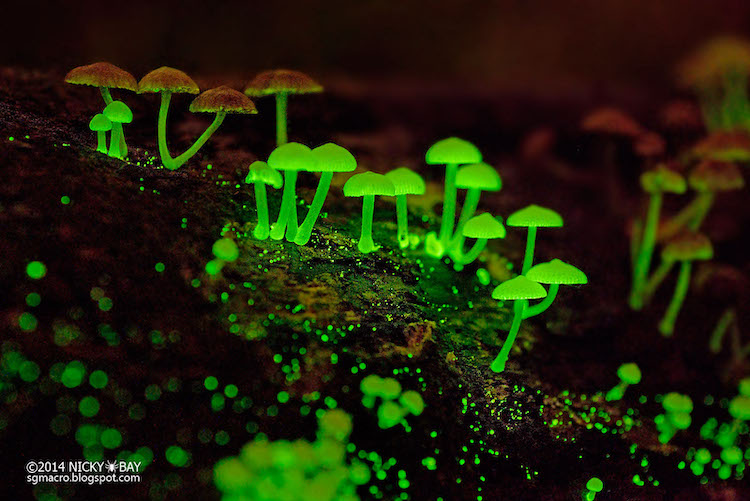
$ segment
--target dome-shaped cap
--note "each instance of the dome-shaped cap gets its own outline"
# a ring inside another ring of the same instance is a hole
[[[501,178],[495,168],[482,162],[462,166],[458,171],[456,178],[456,186],[459,188],[468,189],[475,188],[484,191],[499,191],[502,186]]]
[[[263,72],[257,75],[253,80],[249,82],[244,92],[249,96],[262,96],[280,93],[298,94],[313,93],[319,93],[323,91],[323,87],[317,82],[307,75],[298,71],[283,69],[276,69]]]
[[[245,179],[245,183],[251,183],[260,182],[264,184],[269,185],[276,189],[280,188],[283,184],[282,175],[277,171],[269,167],[267,163],[262,161],[255,161],[250,165],[248,174]]]
[[[426,154],[426,164],[464,164],[477,163],[482,161],[482,155],[478,149],[471,143],[462,139],[454,137],[450,137],[437,142],[429,148]]]
[[[73,84],[88,85],[92,86],[122,89],[133,91],[138,91],[138,85],[133,75],[110,63],[104,62],[98,62],[88,65],[77,67],[69,71],[65,77],[65,82]]]
[[[643,132],[642,128],[634,119],[624,112],[614,107],[603,107],[594,110],[585,116],[581,123],[581,128],[587,132],[608,134],[636,138]]]
[[[680,261],[709,260],[713,258],[713,249],[710,240],[704,235],[700,233],[686,232],[671,239],[663,249],[661,254],[664,260]]]
[[[282,145],[274,149],[268,159],[268,164],[271,168],[279,170],[288,170],[292,171],[313,170],[316,159],[312,154],[310,148],[302,144],[294,142],[290,142]]]
[[[424,401],[422,397],[418,392],[411,390],[407,390],[400,395],[399,399],[399,403],[405,408],[413,415],[420,415],[423,411],[425,407]]]
[[[704,160],[697,165],[690,174],[688,178],[691,188],[697,191],[709,192],[737,190],[744,187],[744,180],[738,167],[733,163],[714,160]]]
[[[89,124],[90,130],[98,132],[101,131],[108,131],[112,129],[112,121],[105,116],[105,115],[101,113],[94,116],[91,120]]]
[[[401,195],[421,195],[425,193],[426,187],[424,180],[419,174],[406,167],[399,167],[385,174],[386,177],[394,184],[396,196]]]
[[[738,395],[733,398],[730,402],[729,407],[729,411],[730,415],[736,419],[743,421],[750,421],[750,397],[743,395]]]
[[[197,94],[200,92],[197,84],[185,72],[165,65],[146,74],[139,82],[139,93],[156,93],[161,92],[180,93]]]
[[[665,410],[671,413],[690,413],[693,409],[693,403],[691,399],[688,395],[685,395],[674,392],[670,392],[664,396],[662,403]]]
[[[579,269],[558,259],[554,259],[548,262],[538,264],[530,268],[526,274],[528,279],[544,284],[582,285],[588,283],[587,275]]]
[[[522,275],[520,275],[512,279],[506,281],[497,286],[493,291],[492,298],[498,300],[540,299],[547,296],[547,292],[542,285],[537,282],[533,281]]]
[[[687,184],[683,176],[677,172],[668,168],[662,164],[655,168],[640,175],[640,181],[642,188],[649,193],[666,192],[680,194],[684,193],[687,188]]]
[[[376,195],[395,196],[395,188],[392,182],[386,176],[371,172],[364,172],[366,173],[356,174],[348,179],[343,188],[344,195],[348,197],[357,197],[369,195]]]
[[[256,114],[257,110],[253,102],[246,96],[240,92],[227,86],[221,86],[203,92],[193,100],[189,108],[191,112],[225,113],[234,114]]]
[[[657,157],[663,155],[666,148],[666,144],[663,138],[655,132],[648,131],[641,134],[634,140],[633,147],[636,154],[642,157]]]
[[[346,149],[333,143],[327,143],[313,149],[311,154],[315,157],[316,163],[309,170],[317,172],[350,172],[355,170],[357,166],[356,158]]]
[[[506,221],[507,226],[522,227],[563,227],[563,221],[562,216],[554,210],[532,204],[511,214]]]
[[[642,375],[640,369],[637,364],[633,363],[626,363],[619,366],[617,373],[618,377],[623,381],[628,384],[637,384],[641,381]]]
[[[132,122],[133,116],[132,112],[128,106],[122,101],[114,101],[106,106],[103,113],[111,122],[118,123],[128,123]]]
[[[462,230],[462,235],[469,238],[486,239],[504,238],[506,234],[505,226],[489,213],[485,213],[473,217],[466,222]]]
[[[699,158],[704,158],[724,161],[729,162],[746,162],[750,161],[750,137],[745,131],[714,131],[703,138],[694,145],[691,150],[691,154]]]

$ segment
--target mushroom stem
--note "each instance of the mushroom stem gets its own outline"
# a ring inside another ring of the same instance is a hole
[[[666,312],[659,325],[659,330],[664,337],[669,337],[673,334],[675,322],[687,293],[690,284],[691,268],[691,261],[682,261],[674,293]]]
[[[537,230],[535,226],[528,227],[527,240],[521,274],[525,275],[527,271],[532,267],[535,247],[535,242]]]
[[[488,240],[484,238],[478,238],[469,251],[465,254],[463,254],[462,249],[456,249],[452,256],[455,262],[454,267],[458,272],[463,269],[464,265],[469,264],[477,258],[485,248]]]
[[[629,302],[632,309],[639,310],[643,308],[643,301],[641,290],[645,283],[648,272],[650,267],[654,249],[659,218],[662,201],[662,196],[660,192],[656,192],[651,195],[647,212],[646,222],[637,254],[633,275]]]
[[[710,339],[709,346],[710,351],[714,354],[718,354],[721,350],[722,344],[725,334],[728,329],[736,319],[736,314],[734,308],[731,307],[726,309],[718,321],[712,332]]]
[[[363,253],[369,253],[378,249],[379,247],[375,245],[372,236],[372,227],[374,208],[374,195],[364,195],[363,199],[362,222],[361,235],[358,244],[358,249]]]
[[[294,241],[297,245],[304,245],[309,241],[312,230],[322,209],[325,200],[333,177],[333,172],[325,171],[321,175],[311,206],[304,220],[298,229]]]
[[[703,192],[698,194],[696,201],[698,205],[696,213],[692,219],[687,225],[690,230],[697,231],[710,210],[714,200],[715,196],[713,192]]]
[[[661,284],[671,270],[674,264],[674,260],[665,260],[663,259],[653,274],[644,285],[641,292],[641,300],[644,305],[648,303],[657,289]]]
[[[255,228],[253,233],[254,237],[260,240],[264,240],[268,238],[270,231],[269,219],[266,188],[264,183],[260,181],[257,181],[253,183],[254,185],[254,189],[256,204],[258,219],[258,223]]]
[[[157,125],[158,147],[160,156],[163,166],[170,170],[174,170],[177,168],[169,152],[166,134],[166,125],[169,107],[172,93],[163,91],[161,94],[161,99]]]
[[[620,382],[606,393],[605,398],[606,401],[614,401],[621,400],[629,384],[624,381],[620,381]]]
[[[213,121],[205,131],[201,135],[190,148],[173,160],[175,165],[174,169],[180,168],[184,163],[195,155],[198,151],[218,128],[222,123],[226,115],[226,112],[218,112]]]
[[[516,300],[514,303],[514,315],[511,327],[507,337],[502,347],[500,352],[491,364],[491,370],[497,373],[503,372],[511,350],[520,327],[522,321],[525,308],[528,302],[527,300]]]
[[[106,141],[106,131],[98,131],[97,134],[97,151],[101,153],[107,154],[108,153]]]
[[[455,219],[456,197],[457,193],[456,184],[456,177],[458,168],[458,164],[446,164],[446,172],[444,198],[439,238],[445,252],[453,236],[453,231]]]
[[[702,208],[706,201],[701,198],[703,194],[699,193],[694,199],[667,222],[659,228],[657,240],[660,242],[667,240],[679,233],[682,229],[696,219],[703,210]]]
[[[110,142],[110,146],[108,152],[109,156],[121,159],[123,158],[123,154],[120,148],[121,142],[120,140],[123,133],[121,124],[117,122],[113,122],[112,126]]]
[[[397,236],[397,238],[400,248],[404,249],[409,246],[408,223],[407,196],[404,194],[396,196]]]
[[[295,213],[294,222],[294,232],[296,235],[296,191],[297,171],[289,170],[284,171],[284,185],[282,197],[282,201],[277,221],[270,230],[270,237],[275,240],[281,240],[283,239],[292,218],[292,213]]]
[[[523,319],[526,319],[540,314],[547,310],[553,302],[558,292],[559,288],[559,284],[550,284],[549,290],[547,296],[540,302],[527,308],[524,310]]]
[[[99,87],[101,94],[106,105],[112,104],[113,100],[111,93],[108,87]],[[128,150],[124,135],[121,129],[119,149],[122,157],[127,157]],[[105,148],[106,151],[106,145]]]
[[[462,234],[462,230],[467,221],[475,214],[478,204],[480,198],[481,190],[474,188],[470,188],[467,192],[458,222],[455,231],[455,235],[450,246],[461,251],[465,238]]]
[[[111,93],[108,87],[99,87],[102,96],[106,106],[113,102],[113,97],[112,99]]]
[[[277,146],[280,146],[288,142],[287,129],[287,108],[288,94],[284,92],[280,92],[276,94],[276,124]]]

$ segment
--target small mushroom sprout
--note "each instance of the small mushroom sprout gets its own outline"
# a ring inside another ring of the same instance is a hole
[[[248,174],[245,179],[245,183],[253,184],[258,218],[258,222],[253,233],[254,237],[260,240],[264,240],[269,237],[270,229],[267,198],[266,185],[270,186],[275,189],[279,189],[284,184],[280,173],[274,169],[270,168],[266,162],[257,161],[250,165]]]
[[[406,167],[399,167],[385,174],[388,179],[392,182],[395,188],[397,228],[397,238],[400,248],[404,249],[413,244],[408,232],[408,206],[407,199],[408,195],[424,195],[426,188],[425,182],[422,177],[412,170]]]
[[[358,244],[358,249],[363,253],[369,253],[377,250],[381,247],[375,244],[372,237],[372,227],[374,208],[374,202],[375,196],[395,196],[395,188],[393,184],[386,176],[371,172],[364,172],[366,173],[356,174],[349,179],[345,184],[343,188],[344,195],[348,197],[362,197],[363,201],[361,235]]]

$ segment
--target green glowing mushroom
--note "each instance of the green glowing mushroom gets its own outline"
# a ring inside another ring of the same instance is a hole
[[[553,210],[532,204],[511,214],[506,220],[507,226],[528,227],[527,240],[521,274],[525,274],[531,267],[533,263],[536,235],[538,227],[563,227],[563,220],[561,215]]]
[[[268,159],[268,165],[272,168],[284,172],[284,186],[281,205],[276,223],[271,227],[270,237],[275,240],[282,240],[286,234],[287,241],[293,242],[296,236],[298,226],[297,205],[296,184],[299,171],[314,169],[316,159],[308,146],[293,142],[284,144],[274,149]]]
[[[408,413],[409,411],[394,401],[389,400],[382,403],[378,409],[377,414],[379,427],[383,429],[388,429],[402,422],[404,418]]]
[[[741,380],[740,381],[738,385],[738,390],[741,395],[748,397],[750,397],[750,377],[746,377]]]
[[[282,69],[261,72],[247,86],[244,93],[251,97],[261,97],[269,95],[274,95],[276,99],[276,127],[277,147],[287,143],[287,103],[289,94],[298,94],[319,93],[323,91],[323,87],[311,78],[303,73],[297,71]]]
[[[106,154],[108,153],[106,136],[106,132],[112,130],[113,126],[113,122],[103,114],[96,114],[89,123],[90,130],[97,133],[97,151]]]
[[[526,272],[525,276],[531,280],[544,284],[549,284],[550,286],[547,296],[542,302],[526,308],[523,319],[528,318],[539,314],[547,310],[554,300],[559,290],[559,285],[583,285],[588,283],[587,275],[579,269],[558,259],[554,259],[548,262],[535,265]]]
[[[410,238],[408,232],[408,218],[407,195],[424,195],[426,188],[425,182],[422,177],[412,170],[406,167],[399,167],[385,174],[395,187],[396,201],[397,231],[397,238],[400,248],[404,249],[410,245]]]
[[[266,162],[256,161],[250,165],[248,174],[245,179],[245,183],[252,183],[254,187],[258,221],[253,233],[254,237],[260,240],[264,240],[268,238],[270,230],[267,199],[266,184],[276,189],[281,188],[283,181],[280,173],[274,169],[270,168]]]
[[[372,236],[372,227],[375,196],[395,196],[395,188],[393,184],[386,176],[371,172],[359,173],[348,179],[343,188],[344,195],[348,197],[363,197],[362,221],[361,234],[358,244],[358,249],[363,253],[369,253],[375,251],[381,247],[374,243]]]
[[[420,415],[424,411],[425,405],[422,396],[418,392],[411,390],[407,390],[400,395],[399,399],[399,403],[407,410],[412,414],[416,416]]]
[[[608,401],[614,401],[622,399],[628,386],[638,384],[641,380],[642,375],[640,369],[636,363],[626,363],[619,366],[617,373],[620,381],[617,385],[607,392],[605,399]]]
[[[596,495],[603,490],[604,486],[602,480],[596,477],[593,477],[587,481],[586,486],[587,491],[585,495],[585,501],[594,501]]]
[[[499,300],[514,300],[514,314],[510,330],[500,352],[491,364],[491,370],[497,373],[503,372],[511,350],[520,327],[528,300],[533,299],[541,299],[547,296],[547,292],[542,285],[537,282],[533,281],[522,275],[506,281],[497,286],[492,293],[492,298]]]
[[[477,259],[486,246],[488,239],[505,238],[506,230],[502,223],[497,219],[487,212],[469,219],[463,226],[462,231],[464,238],[475,238],[476,240],[469,251],[464,253],[462,248],[453,249],[451,254],[454,262],[454,268],[458,271],[462,270],[464,266],[472,262]]]
[[[462,208],[451,246],[453,248],[462,249],[464,238],[462,230],[467,221],[473,217],[477,209],[480,196],[482,191],[490,191],[494,192],[499,191],[502,187],[502,183],[501,178],[495,168],[483,162],[466,165],[459,169],[456,178],[456,187],[459,189],[468,189]]]
[[[109,156],[121,159],[125,158],[127,154],[127,150],[122,150],[122,145],[123,131],[122,124],[132,122],[133,116],[132,112],[126,104],[121,101],[114,101],[106,106],[103,112],[104,116],[112,122],[112,131],[110,141],[110,146],[108,152]]]
[[[667,413],[658,415],[655,420],[656,425],[659,432],[659,441],[664,444],[668,443],[677,431],[688,429],[692,421],[690,414],[693,409],[693,402],[689,396],[674,392],[670,392],[663,397],[662,405]]]
[[[207,263],[205,269],[209,275],[215,275],[219,273],[226,263],[235,261],[239,256],[239,250],[234,240],[225,237],[218,240],[212,245],[212,252],[216,258]]]
[[[675,322],[688,291],[691,276],[692,262],[698,260],[710,260],[713,256],[713,249],[710,241],[706,236],[699,233],[685,233],[669,242],[662,251],[662,259],[665,264],[680,262],[680,268],[676,286],[671,300],[659,325],[659,331],[666,337],[673,335]]]
[[[688,186],[685,179],[678,173],[661,165],[656,168],[641,175],[640,180],[642,189],[649,194],[649,204],[645,224],[639,244],[633,247],[638,249],[635,258],[630,298],[630,306],[637,311],[643,307],[642,290],[645,284],[650,267],[656,239],[656,235],[659,224],[659,216],[664,193],[684,194]]]
[[[467,141],[455,137],[451,137],[439,141],[430,147],[426,154],[426,163],[429,165],[446,164],[446,174],[443,207],[439,237],[437,237],[432,233],[428,235],[427,252],[436,257],[442,257],[447,251],[452,238],[455,221],[456,201],[457,194],[456,179],[459,165],[477,163],[482,161],[482,154],[474,145]]]
[[[305,245],[309,240],[315,223],[320,213],[329,190],[335,172],[350,172],[356,169],[357,163],[353,155],[347,149],[332,143],[328,143],[311,150],[315,162],[308,167],[309,171],[321,172],[321,176],[311,205],[307,215],[297,231],[294,242],[299,245]]]

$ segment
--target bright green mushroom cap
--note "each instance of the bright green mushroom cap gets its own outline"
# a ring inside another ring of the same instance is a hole
[[[683,176],[676,172],[661,165],[654,169],[643,173],[640,177],[640,182],[643,190],[649,193],[664,192],[679,194],[684,194],[687,188],[687,183]]]
[[[726,463],[732,465],[737,465],[742,461],[743,457],[743,450],[736,446],[732,446],[723,449],[720,455],[721,459]]]
[[[233,262],[238,258],[239,254],[238,248],[234,240],[227,238],[222,238],[213,243],[212,252],[217,258],[227,262]]]
[[[591,477],[593,478],[589,479],[586,485],[586,488],[591,491],[599,493],[603,488],[603,483],[600,479],[596,477]]]
[[[670,392],[664,396],[662,404],[665,410],[671,413],[690,413],[693,409],[693,404],[691,398],[687,395],[680,394],[675,392]]]
[[[396,379],[392,378],[386,378],[381,381],[381,385],[379,389],[378,395],[387,400],[392,400],[396,398],[401,394],[402,388],[400,384]]]
[[[128,123],[132,122],[133,116],[132,112],[128,106],[121,101],[113,101],[104,109],[103,113],[111,122],[120,123]]]
[[[522,275],[506,281],[497,286],[492,293],[492,298],[498,300],[540,299],[547,296],[547,291],[537,282],[533,281]]]
[[[412,390],[408,390],[403,393],[399,398],[399,403],[410,412],[414,415],[419,415],[423,412],[425,405],[423,400],[421,396],[418,392]]]
[[[477,163],[482,161],[482,154],[472,143],[455,137],[450,137],[437,142],[429,148],[426,154],[426,163],[431,165],[436,164],[468,164]]]
[[[742,379],[739,383],[738,388],[740,394],[745,396],[750,397],[750,377]]]
[[[383,384],[383,379],[376,375],[371,374],[362,379],[360,383],[360,390],[366,395],[378,395]]]
[[[406,413],[405,409],[395,402],[393,401],[385,401],[378,409],[377,414],[380,427],[386,429],[396,425],[402,421]]]
[[[352,430],[352,419],[350,415],[342,410],[338,409],[327,410],[319,419],[318,422],[320,432],[325,436],[331,437],[341,441],[345,440],[350,434]]]
[[[281,174],[277,171],[268,166],[267,162],[255,161],[250,165],[248,174],[245,179],[245,183],[251,183],[260,182],[264,184],[269,185],[276,189],[280,188],[283,184],[283,180]]]
[[[743,421],[750,421],[750,397],[744,395],[740,395],[733,398],[730,402],[729,407],[729,411],[730,415],[736,419]]]
[[[94,116],[91,120],[89,124],[90,130],[98,132],[101,131],[108,131],[112,129],[112,121],[105,116],[105,115],[100,113]]]
[[[678,429],[683,430],[688,429],[692,421],[690,414],[687,412],[674,412],[669,414],[669,419],[672,424]]]
[[[640,369],[637,364],[633,363],[627,363],[620,365],[616,373],[620,379],[626,383],[632,385],[637,384],[641,381],[642,375]]]
[[[309,170],[317,172],[349,172],[355,170],[357,166],[356,158],[346,149],[333,143],[327,143],[312,150],[312,154],[317,161]]]
[[[280,146],[273,150],[268,159],[267,164],[272,168],[278,170],[302,171],[305,170],[315,170],[316,157],[312,153],[309,147],[295,142],[291,142]]]
[[[506,220],[507,226],[522,227],[563,227],[563,220],[560,214],[553,210],[532,204],[511,214]]]
[[[221,459],[214,467],[214,481],[218,489],[223,492],[231,492],[240,490],[250,483],[253,479],[252,475],[241,461],[235,457]]]
[[[491,239],[498,238],[504,238],[506,234],[505,228],[501,222],[488,213],[484,213],[480,215],[473,217],[467,221],[462,230],[462,235],[471,238]]]
[[[584,284],[588,283],[587,276],[579,269],[558,259],[554,259],[548,262],[538,264],[529,269],[526,275],[528,279],[544,284],[556,284],[571,285]]]
[[[360,173],[353,175],[345,184],[343,188],[344,195],[348,197],[360,197],[368,195],[376,195],[395,196],[395,187],[391,181],[384,175],[371,172]]]
[[[671,261],[711,260],[713,256],[713,249],[710,240],[704,235],[700,233],[692,233],[688,232],[680,235],[669,241],[662,251],[661,254],[664,260]]]
[[[469,189],[473,188],[485,191],[499,191],[502,187],[502,183],[501,178],[495,168],[483,162],[463,166],[457,171],[456,184],[457,188]]]
[[[422,177],[411,169],[404,167],[399,167],[385,174],[385,175],[393,184],[395,188],[395,195],[421,195],[425,193],[426,189],[426,185]]]

